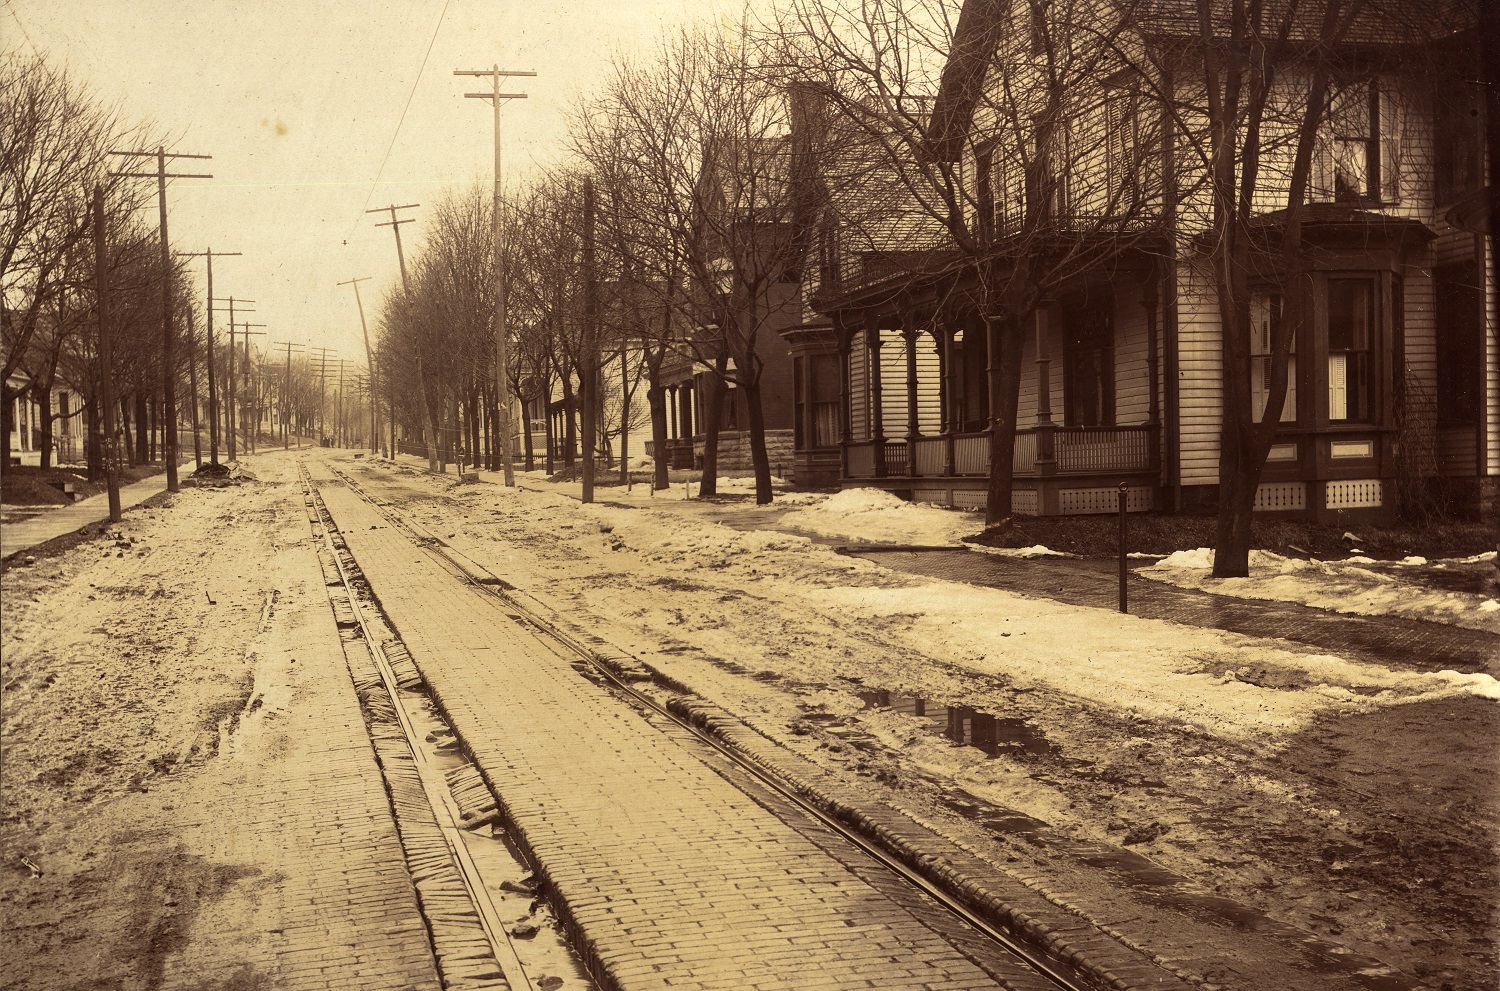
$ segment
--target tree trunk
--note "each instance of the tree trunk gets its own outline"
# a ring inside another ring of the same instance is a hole
[[[103,459],[102,428],[96,400],[91,400],[85,404],[86,453],[87,473],[88,480],[92,482],[102,482],[105,478]]]
[[[565,374],[562,379],[564,410],[564,468],[572,467],[574,463],[575,450],[577,442],[577,431],[575,415],[576,411],[576,403],[571,381],[571,375]]]
[[[1020,384],[1022,374],[1021,359],[1025,318],[1020,321],[999,319],[983,315],[987,345],[991,355],[992,372],[989,378],[989,403],[991,414],[990,439],[990,460],[986,504],[986,527],[1002,523],[1011,516],[1014,485],[1013,457],[1014,453]]]
[[[52,468],[52,459],[54,436],[52,417],[51,401],[52,397],[50,388],[38,389],[37,401],[40,407],[40,436],[38,446],[40,468],[44,470]]]
[[[717,448],[723,417],[724,396],[726,389],[723,375],[727,372],[728,354],[722,349],[715,362],[715,372],[706,379],[703,417],[704,447],[703,463],[699,487],[699,498],[717,496]],[[686,441],[693,442],[690,436]]]
[[[9,466],[12,453],[11,437],[12,433],[16,428],[14,414],[14,405],[22,394],[23,390],[14,390],[6,386],[0,386],[0,428],[3,428],[3,441],[0,441],[0,455],[4,455],[0,461],[0,465]]]
[[[669,475],[667,393],[660,380],[658,367],[653,366],[650,370],[647,396],[652,428],[653,460],[653,474],[652,489],[663,490],[670,486]]]
[[[745,397],[756,488],[756,505],[765,505],[771,503],[774,497],[767,447],[759,377],[754,382],[741,387]]]
[[[434,474],[443,473],[445,466],[440,459],[439,442],[440,438],[438,418],[431,397],[431,391],[421,358],[417,357],[417,370],[421,394],[420,399],[426,421],[426,445],[428,453],[429,471]]]

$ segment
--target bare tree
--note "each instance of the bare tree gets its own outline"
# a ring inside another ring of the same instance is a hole
[[[923,312],[907,314],[940,335],[963,334],[964,354],[984,353],[988,364],[986,412],[990,442],[986,521],[995,525],[1010,516],[1022,351],[1040,310],[1059,289],[1081,273],[1149,244],[1162,225],[1157,122],[1141,103],[1146,84],[1121,56],[1118,38],[1130,21],[1090,0],[1058,0],[1045,4],[969,0],[958,14],[950,2],[791,0],[778,28],[783,70],[821,96],[840,154],[821,163],[829,187],[823,209],[824,243],[831,246],[812,299],[819,308],[836,307],[840,297],[893,268],[937,290]],[[1038,456],[1046,455],[1051,433],[1038,430]],[[1039,427],[1052,426],[1045,405]],[[843,328],[847,335],[879,329]]]
[[[26,358],[42,317],[54,304],[64,277],[64,261],[90,231],[87,197],[95,182],[114,186],[107,178],[107,149],[127,131],[116,111],[99,103],[82,84],[40,56],[27,56],[15,51],[0,58],[0,337],[3,341],[0,404],[5,416],[3,454],[8,463],[11,405],[23,390],[15,390],[8,382]]]

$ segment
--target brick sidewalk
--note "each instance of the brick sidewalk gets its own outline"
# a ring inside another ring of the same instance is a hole
[[[1427,670],[1451,669],[1500,676],[1500,635],[1443,624],[1383,616],[1350,616],[1291,603],[1224,596],[1131,576],[1127,589],[1129,610],[1133,615],[1253,636],[1288,640],[1378,663],[1399,663]],[[1090,561],[1052,560],[1042,561],[987,555],[964,550],[911,553],[878,552],[862,546],[857,554],[891,569],[1052,599],[1066,604],[1117,609],[1118,577],[1112,566]]]
[[[518,835],[555,890],[560,914],[571,921],[608,985],[624,989],[673,987],[767,989],[1043,987],[1038,976],[1015,967],[982,969],[889,894],[824,851],[804,832],[776,818],[688,751],[579,674],[568,657],[515,621],[498,600],[455,592],[452,575],[393,528],[371,507],[338,484],[321,484],[322,496],[371,586],[512,820]]]

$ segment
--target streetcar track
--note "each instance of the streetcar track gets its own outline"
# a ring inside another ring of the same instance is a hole
[[[359,693],[363,705],[376,710],[389,730],[370,725],[371,742],[384,759],[394,745],[410,767],[393,767],[382,758],[382,769],[425,916],[433,949],[445,986],[538,991],[528,967],[521,959],[485,883],[485,879],[463,839],[463,831],[486,825],[497,816],[497,804],[472,764],[461,765],[461,773],[446,773],[427,759],[424,738],[408,708],[408,693],[424,684],[401,640],[384,641],[373,628],[361,604],[361,575],[304,464],[299,468],[308,498],[310,518],[321,530],[320,538],[336,573],[324,576],[339,625],[355,628],[355,640],[365,646],[384,694]],[[400,804],[412,808],[424,801],[439,837],[421,836],[421,822],[410,840],[413,823],[401,821]],[[457,902],[462,901],[471,910],[488,946],[487,958],[461,930],[453,931],[452,920],[472,914]],[[435,899],[430,888],[435,875],[450,872],[462,891],[442,890]],[[447,733],[458,738],[450,726],[443,726]],[[331,595],[336,587],[344,596]]]
[[[932,902],[979,936],[998,946],[1063,991],[1101,991],[1115,986],[1105,978],[1033,950],[969,907],[957,897],[803,795],[796,786],[691,719],[636,687],[629,674],[602,660],[593,645],[608,647],[600,638],[572,633],[545,615],[551,610],[523,603],[521,591],[415,523],[409,521],[367,493],[348,473],[332,465],[325,465],[334,476],[418,547],[434,555],[445,569],[476,592],[499,600],[512,618],[559,643],[588,667],[580,673],[601,683],[633,705],[685,733],[758,786],[769,790],[777,799],[852,846],[908,887]]]

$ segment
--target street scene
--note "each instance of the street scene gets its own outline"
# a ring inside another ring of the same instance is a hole
[[[5,450],[0,486],[0,985],[20,989],[1008,989],[1012,991],[1488,991],[1500,985],[1500,328],[1491,208],[1500,143],[1500,16],[1483,5],[1402,0],[1051,0],[802,0],[621,4],[231,4],[188,12],[152,2],[6,1],[0,38],[0,280]]]

